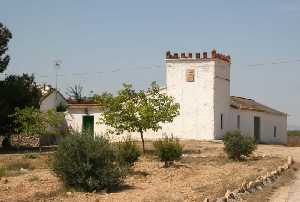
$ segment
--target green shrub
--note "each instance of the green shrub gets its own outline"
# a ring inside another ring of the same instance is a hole
[[[223,138],[225,148],[224,149],[230,159],[236,160],[240,160],[244,157],[242,156],[249,156],[256,148],[256,143],[254,139],[254,138],[248,136],[244,136],[239,132],[241,131],[232,131],[234,132],[229,132],[225,134],[224,139]]]
[[[141,154],[141,153],[137,144],[129,137],[127,137],[127,138],[117,144],[118,154],[120,162],[127,164],[131,166],[136,162]]]
[[[52,167],[54,171],[64,182],[68,186],[80,190],[92,192],[93,191],[98,191],[104,189],[110,190],[116,187],[123,182],[123,180],[127,173],[127,167],[118,161],[118,156],[114,151],[114,147],[106,137],[93,137],[92,135],[83,133],[75,133],[70,135],[60,142],[57,150],[53,157],[52,163]]]
[[[290,130],[292,131],[288,131],[288,136],[300,136],[300,131],[298,130]]]
[[[155,150],[159,157],[161,161],[165,162],[165,167],[169,167],[175,160],[179,160],[181,158],[182,154],[182,145],[180,145],[178,139],[172,138],[174,137],[168,138],[170,137],[165,137],[154,142],[153,145],[155,149]]]

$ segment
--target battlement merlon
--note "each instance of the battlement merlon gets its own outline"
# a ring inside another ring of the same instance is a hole
[[[187,53],[189,54],[184,53],[178,54],[180,53],[173,53],[172,55],[171,51],[167,51],[166,54],[166,60],[192,60],[190,59],[197,60],[212,60],[219,59],[228,63],[231,63],[231,59],[230,55],[227,55],[219,53],[214,49],[211,51],[211,55],[209,56],[207,52],[203,52],[201,56],[201,53],[199,52],[195,53],[195,57],[193,57],[193,53]]]

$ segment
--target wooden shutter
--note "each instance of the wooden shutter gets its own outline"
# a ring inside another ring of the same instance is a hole
[[[186,72],[186,81],[189,82],[194,82],[195,80],[195,70],[193,69],[187,69]]]

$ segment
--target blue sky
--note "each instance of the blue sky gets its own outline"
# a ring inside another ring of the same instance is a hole
[[[208,51],[215,47],[219,52],[229,53],[232,58],[231,83],[231,94],[251,98],[285,112],[289,113],[289,125],[300,125],[300,54],[300,25],[300,2],[296,0],[269,0],[261,1],[255,0],[241,1],[237,0],[195,1],[162,1],[158,0],[144,1],[140,0],[116,1],[69,0],[33,1],[6,0],[1,2],[0,14],[0,21],[10,28],[14,36],[10,44],[10,54],[12,58],[6,73],[19,73],[26,72],[35,74],[38,81],[55,85],[55,73],[53,67],[54,61],[58,59],[62,61],[62,67],[59,71],[59,87],[63,93],[67,87],[72,86],[77,83],[83,85],[86,93],[92,90],[96,92],[115,91],[120,88],[122,83],[129,82],[140,89],[145,88],[154,80],[163,85],[165,84],[164,57],[166,50],[193,52]],[[271,64],[278,61],[290,61],[289,63]],[[248,66],[252,64],[266,64],[261,66]]]

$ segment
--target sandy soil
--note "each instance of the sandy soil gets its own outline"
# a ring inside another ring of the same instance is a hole
[[[283,164],[284,159],[277,157],[251,157],[248,161],[240,162],[234,162],[227,159],[223,152],[223,145],[217,142],[183,141],[185,153],[181,161],[177,162],[174,167],[168,168],[163,168],[163,163],[159,162],[154,155],[147,155],[142,157],[135,165],[131,174],[126,178],[124,186],[117,191],[112,193],[88,193],[76,192],[64,189],[61,183],[47,167],[47,154],[37,159],[30,159],[34,169],[26,171],[17,176],[11,176],[0,179],[0,201],[104,201],[199,201],[203,201],[205,197],[212,199],[224,195],[227,189],[232,190],[236,188],[245,180],[253,179],[259,175],[264,174],[279,165]],[[9,155],[0,155],[0,165],[16,160],[24,161],[24,155],[20,154],[16,155],[11,154]],[[151,151],[151,143],[147,142],[147,148]]]

